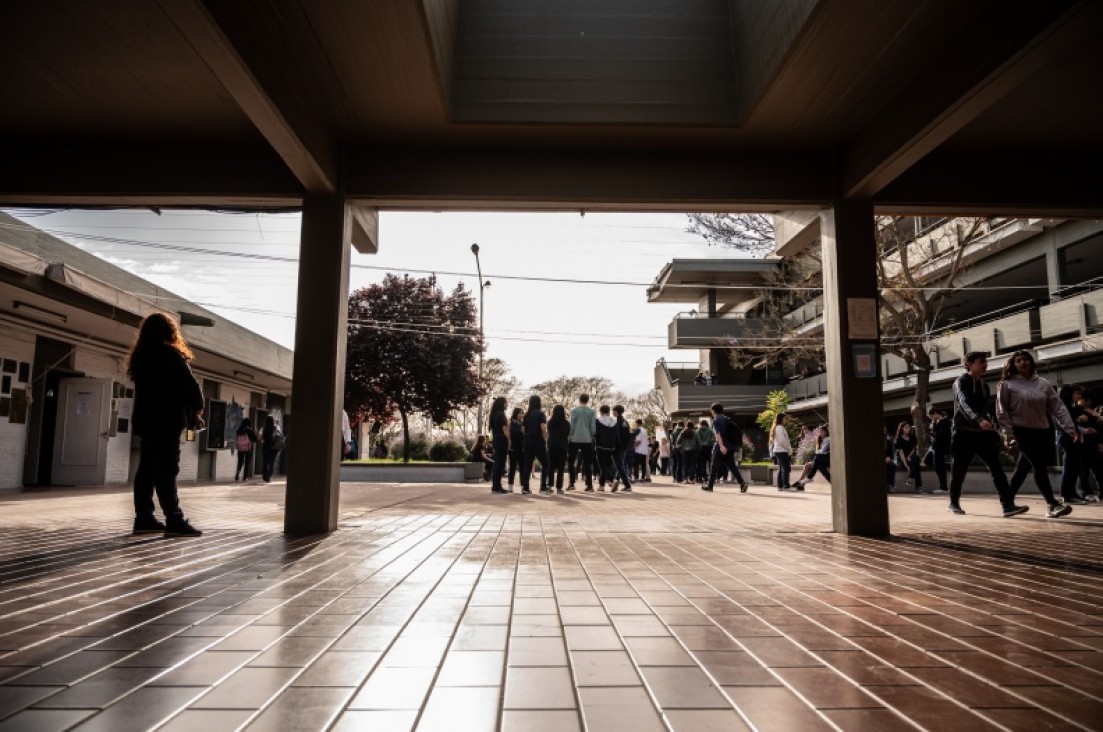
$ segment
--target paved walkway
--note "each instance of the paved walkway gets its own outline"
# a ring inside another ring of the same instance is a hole
[[[967,516],[949,516],[942,496],[893,496],[891,508],[896,538],[887,542],[830,534],[828,494],[783,494],[758,486],[745,496],[726,488],[711,496],[692,488],[652,484],[631,495],[569,493],[564,497],[491,496],[486,485],[344,485],[340,530],[329,536],[288,541],[280,535],[282,485],[188,487],[182,498],[191,519],[207,532],[200,540],[129,536],[130,493],[117,489],[22,494],[0,500],[0,730],[411,730],[637,731],[658,730],[1004,730],[1103,729],[1103,505],[1077,507],[1069,519],[1045,520],[1037,498],[1024,518],[1002,519],[994,496],[966,496]]]

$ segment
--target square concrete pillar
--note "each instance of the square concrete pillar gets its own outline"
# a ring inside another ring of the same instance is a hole
[[[342,196],[310,196],[304,200],[302,215],[291,413],[293,418],[288,437],[289,455],[284,530],[291,535],[306,535],[333,531],[337,525],[339,497],[339,442],[345,371],[350,244],[353,218]]]
[[[890,534],[884,456],[882,376],[880,366],[878,309],[879,299],[876,262],[877,252],[873,206],[869,201],[846,201],[821,214],[822,266],[824,285],[824,324],[831,444],[832,501],[834,530],[840,533],[867,536],[885,536]]]

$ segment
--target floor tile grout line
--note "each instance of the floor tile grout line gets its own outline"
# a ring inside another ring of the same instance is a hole
[[[958,668],[962,672],[974,677],[990,686],[993,686],[1034,706],[1036,706],[1033,702],[1013,692],[1007,690],[1006,688],[998,686],[994,684],[979,674],[973,672],[968,669],[963,668],[938,656],[938,651],[929,651],[920,647],[915,643],[905,638],[902,638],[893,634],[888,630],[881,628],[877,629],[891,637],[925,654],[939,659],[944,661],[946,666],[954,668]],[[933,690],[940,695],[948,699],[954,703],[964,708],[989,722],[993,721],[974,709],[966,707],[961,703],[941,690],[937,689],[921,679],[919,679],[920,685]],[[858,650],[866,652],[885,663],[908,676],[913,676],[905,671],[906,670],[896,665],[885,661],[882,657],[866,648],[858,646]],[[861,623],[875,627],[871,622],[856,616],[851,615],[846,611],[844,607],[841,606],[836,609]],[[1083,727],[1074,721],[1063,716],[1057,713],[1047,709],[1048,712],[1070,724],[1082,728]],[[975,649],[997,659],[1002,662],[1006,662],[1007,661],[983,649]],[[801,589],[788,586],[790,590],[800,593],[807,596],[809,594]],[[915,621],[908,621],[931,632],[940,633],[937,629],[931,629],[913,622]],[[832,606],[812,596],[810,599],[832,608]],[[817,622],[816,624],[819,625],[830,633],[837,634],[832,629],[828,628]],[[769,622],[756,615],[752,609],[751,614],[764,622]],[[1067,688],[1077,692],[1078,693],[1083,693],[1078,690],[1073,689],[1064,685]],[[1028,668],[1027,671],[1040,676],[1040,675]],[[791,641],[797,644],[803,646],[799,641]],[[839,635],[845,640],[850,641],[843,636]],[[785,586],[784,583],[779,582],[777,583]],[[757,588],[751,588],[760,592]],[[861,687],[869,693],[865,687]],[[846,676],[837,670],[841,675]],[[860,600],[863,598],[853,598]],[[951,640],[956,640],[958,639],[951,638]],[[1044,686],[1049,684],[1040,684]],[[783,631],[781,635],[785,635]],[[944,635],[948,636],[948,634],[941,634]],[[808,652],[813,652],[805,649]]]

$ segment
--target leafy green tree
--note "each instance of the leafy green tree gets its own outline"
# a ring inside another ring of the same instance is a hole
[[[776,390],[768,393],[766,400],[766,408],[756,416],[756,423],[770,436],[775,416],[779,413],[788,413],[788,406],[790,402],[790,395],[785,390]],[[801,421],[790,413],[786,426],[792,443],[796,444],[800,433]]]
[[[613,388],[612,382],[605,377],[591,376],[564,376],[534,385],[522,394],[527,399],[527,393],[540,395],[545,410],[550,411],[555,404],[562,404],[568,412],[577,402],[578,396],[583,393],[590,394],[590,405],[596,409],[601,403],[611,403],[618,396]]]
[[[358,290],[349,296],[345,396],[346,409],[349,413],[386,422],[398,411],[403,426],[403,461],[409,461],[409,415],[424,413],[437,425],[449,419],[453,411],[475,404],[480,397],[476,361],[483,346],[478,333],[476,309],[472,295],[460,284],[446,296],[434,277],[416,278],[387,274],[382,282]]]

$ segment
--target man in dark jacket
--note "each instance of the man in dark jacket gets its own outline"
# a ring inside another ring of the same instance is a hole
[[[965,514],[959,503],[965,475],[974,455],[980,458],[988,468],[1001,501],[1004,518],[1027,512],[1029,507],[1014,505],[1014,494],[999,461],[1000,439],[990,405],[990,391],[984,380],[987,369],[986,353],[971,352],[965,355],[963,365],[966,371],[953,383],[954,411],[951,442],[952,465],[949,512],[956,514]]]
[[[176,477],[179,471],[181,433],[187,427],[204,428],[204,404],[201,390],[188,364],[192,355],[175,322],[167,316],[157,313],[147,317],[140,326],[139,335],[127,359],[127,371],[135,386],[134,431],[140,438],[140,463],[134,480],[135,534],[163,533],[167,536],[198,536],[202,533],[187,521],[179,505]],[[167,523],[163,524],[154,516],[153,494],[155,490]]]

